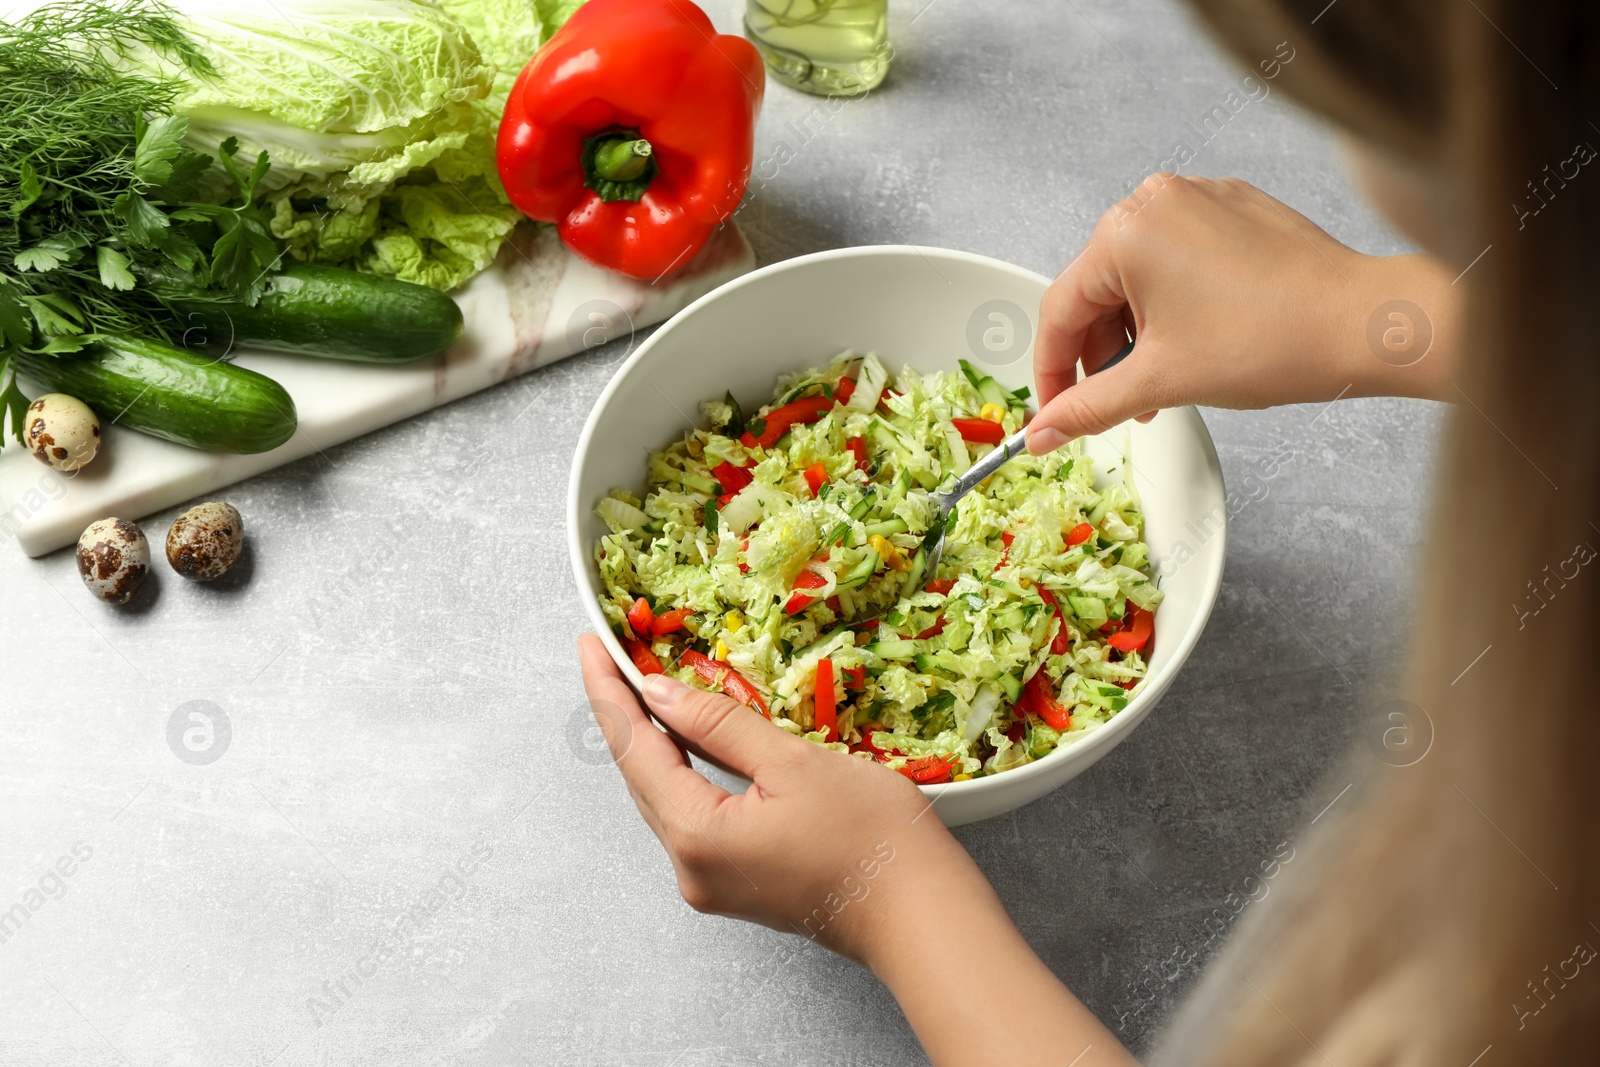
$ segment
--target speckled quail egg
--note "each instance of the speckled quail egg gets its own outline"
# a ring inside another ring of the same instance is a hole
[[[89,590],[102,600],[112,604],[125,604],[136,594],[150,570],[150,549],[146,536],[133,520],[112,517],[96,521],[87,527],[79,539],[76,558],[79,573]]]
[[[171,526],[166,539],[166,552],[169,563],[183,577],[197,581],[209,581],[224,575],[240,558],[244,541],[244,526],[239,512],[226,502],[214,501],[200,504],[180,515]]]
[[[89,406],[77,398],[62,393],[49,393],[36,398],[28,407],[25,418],[24,433],[26,446],[39,460],[60,471],[67,472],[77,471],[95,458],[101,444],[101,430],[99,420]]]

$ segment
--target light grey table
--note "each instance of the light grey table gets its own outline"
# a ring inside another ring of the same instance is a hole
[[[583,746],[584,706],[571,643],[583,624],[562,536],[566,473],[580,423],[627,345],[620,342],[226,491],[249,523],[251,552],[238,577],[205,589],[160,572],[158,595],[138,613],[109,611],[85,594],[67,552],[33,562],[0,545],[0,917],[0,943],[0,1065],[132,1065],[905,1064],[925,1062],[892,1000],[868,975],[799,939],[691,913],[612,767]],[[1208,631],[1170,695],[1128,742],[1067,788],[1013,815],[958,831],[1044,959],[1128,1042],[1143,1048],[1221,939],[1203,922],[1328,804],[1346,783],[1328,773],[1383,687],[1405,635],[1408,562],[1418,537],[1437,410],[1419,403],[1363,401],[1259,413],[1206,412],[1232,488],[1252,495],[1230,524],[1227,578]],[[1168,0],[1080,0],[1073,4],[909,0],[895,11],[896,68],[879,93],[838,107],[771,86],[756,159],[790,149],[741,216],[763,262],[839,245],[906,241],[971,249],[1052,274],[1073,255],[1101,211],[1182,142],[1198,152],[1186,172],[1249,178],[1366,252],[1400,250],[1344,178],[1329,135],[1274,93],[1195,133],[1241,78]],[[214,763],[186,764],[169,745],[169,721],[193,700],[232,730]],[[960,954],[959,928],[929,932],[925,952]],[[1005,990],[973,990],[1010,1027]],[[737,3],[709,6],[720,27],[737,30]]]

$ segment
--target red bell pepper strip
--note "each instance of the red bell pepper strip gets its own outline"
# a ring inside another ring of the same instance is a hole
[[[682,653],[680,661],[693,669],[698,678],[736,700],[751,706],[765,716],[770,717],[766,704],[756,687],[725,662],[714,660],[700,652],[690,649]]]
[[[795,615],[812,603],[816,598],[804,591],[822,588],[827,584],[827,580],[811,571],[802,571],[795,581],[794,586],[795,591],[785,604],[786,614]]]
[[[955,584],[955,580],[949,579],[935,579],[927,582],[924,588],[926,591],[942,595],[947,595],[951,590]]]
[[[1048,725],[1059,731],[1069,730],[1071,725],[1069,710],[1058,702],[1044,671],[1040,670],[1035,673],[1024,686],[1021,702]]]
[[[846,447],[854,455],[856,469],[866,473],[869,466],[869,455],[865,438],[861,436],[847,438]]]
[[[851,398],[857,385],[856,379],[846,377],[840,380],[835,388],[834,397],[836,403],[843,405],[847,404]]]
[[[772,448],[792,426],[808,424],[818,421],[831,410],[834,401],[821,395],[801,398],[771,411],[766,415],[750,421],[762,427],[758,435],[747,430],[741,437],[741,443],[748,447]]]
[[[819,494],[821,487],[829,481],[827,469],[820,461],[808,467],[804,472],[804,476],[814,498]]]
[[[927,756],[908,761],[898,771],[920,785],[945,783],[951,780],[957,761],[956,757]]]
[[[996,572],[1009,562],[1009,550],[1014,540],[1014,535],[1009,531],[1003,531],[1001,537],[1003,548],[1001,555],[994,569]]]
[[[622,641],[633,663],[642,675],[664,674],[664,668],[660,660],[653,652],[648,643],[637,638],[622,637]]]
[[[938,635],[942,632],[946,624],[946,620],[944,616],[940,615],[931,626],[916,635],[914,640],[926,640]]]
[[[858,728],[862,738],[861,742],[851,747],[851,751],[866,751],[870,753],[880,762],[903,754],[899,749],[891,745],[881,745],[873,739],[878,732],[887,732],[880,723],[870,722]]]
[[[1069,651],[1070,645],[1064,616],[1057,602],[1050,591],[1042,585],[1036,588],[1044,602],[1055,611],[1062,621],[1051,643],[1051,653],[1057,655],[1064,654]]]
[[[850,745],[851,753],[868,752],[876,759],[881,760],[883,755],[883,750],[879,749],[872,740],[874,733],[884,730],[880,724],[868,722],[857,727],[861,740]]]
[[[845,688],[849,690],[862,690],[865,686],[865,673],[866,669],[863,664],[852,668],[845,668],[843,672],[845,680]]]
[[[834,673],[832,661],[828,658],[821,658],[817,664],[814,699],[815,717],[815,729],[825,731],[826,740],[830,742],[838,741],[836,695],[834,687]]]
[[[686,629],[686,619],[695,613],[694,609],[685,607],[673,609],[656,616],[651,627],[651,635],[658,638]]]
[[[1112,648],[1125,653],[1136,651],[1145,647],[1153,633],[1153,613],[1128,602],[1125,614],[1125,624],[1129,625],[1128,629],[1112,634],[1107,641]],[[1131,623],[1127,623],[1127,616],[1131,616]]]
[[[718,35],[704,12],[687,0],[589,0],[538,50],[513,84],[498,130],[497,169],[512,205],[533,219],[557,224],[561,241],[585,260],[636,278],[655,279],[688,263],[744,198],[751,170],[754,124],[765,88],[763,62],[755,47],[741,37]]]
[[[1091,539],[1096,533],[1095,528],[1090,524],[1085,522],[1077,525],[1064,536],[1065,543],[1068,548],[1074,547]]]
[[[724,497],[730,499],[750,484],[753,478],[746,469],[737,466],[726,460],[711,468],[711,472],[722,487]]]
[[[1002,424],[979,418],[952,418],[951,423],[958,431],[963,440],[972,443],[999,445],[1005,438],[1005,431]]]
[[[647,639],[652,635],[655,618],[653,611],[648,601],[643,597],[638,597],[626,613],[627,621],[636,636]]]

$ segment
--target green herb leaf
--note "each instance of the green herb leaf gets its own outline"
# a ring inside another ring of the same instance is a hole
[[[182,142],[187,130],[188,120],[180,115],[160,115],[146,123],[141,121],[134,156],[134,179],[147,186],[162,186],[171,179],[175,159],[182,153]]]
[[[17,253],[13,261],[16,268],[21,271],[34,271],[47,272],[63,265],[67,260],[67,256],[58,250],[37,246]]]
[[[33,339],[33,325],[24,305],[11,284],[0,281],[0,338],[6,346],[22,347],[31,343]]]
[[[49,339],[45,344],[28,349],[30,351],[47,355],[74,353],[80,351],[95,339],[93,335],[88,335],[77,332],[70,332]]]
[[[732,420],[726,428],[727,436],[737,439],[745,430],[745,417],[740,404],[730,391],[726,391],[724,401],[732,411]]]
[[[214,158],[203,153],[183,152],[172,161],[170,174],[162,185],[150,191],[151,197],[166,202],[181,202],[193,196],[200,180],[212,166]]]
[[[23,298],[33,317],[38,330],[47,337],[59,335],[77,333],[85,321],[83,311],[67,297],[57,293],[44,294],[27,296]]]
[[[30,400],[22,392],[15,378],[13,361],[8,357],[0,357],[0,381],[4,381],[4,387],[0,391],[0,407],[3,407],[3,416],[9,424],[11,434],[20,445],[24,442],[24,424]]]
[[[168,217],[142,196],[130,191],[122,194],[114,201],[112,209],[116,217],[124,223],[127,240],[137,246],[152,247],[158,244],[170,223]]]
[[[17,253],[14,258],[14,263],[18,270],[27,271],[47,272],[76,262],[87,241],[78,234],[61,234],[45,238],[32,247]]]
[[[96,250],[97,264],[101,284],[110,289],[124,291],[134,289],[136,282],[129,268],[129,259],[116,249],[108,245],[100,245]]]
[[[201,258],[202,253],[192,238],[180,230],[175,228],[169,229],[160,247],[163,253],[170,262],[186,273],[194,271]]]
[[[37,201],[42,192],[42,187],[36,171],[27,159],[22,159],[18,167],[18,177],[19,195],[10,208],[10,213],[13,218],[20,217],[24,211]]]

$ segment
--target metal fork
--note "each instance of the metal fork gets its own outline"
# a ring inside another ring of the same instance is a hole
[[[938,512],[917,554],[921,561],[920,570],[915,563],[900,592],[900,597],[909,597],[919,591],[936,572],[942,556],[946,531],[958,502],[1007,462],[1026,451],[1026,428],[1007,437],[989,453],[976,462],[947,489],[933,494]],[[1120,363],[1133,350],[1134,342],[1130,341],[1094,373],[1100,373]],[[873,621],[885,612],[881,612],[860,622]]]

